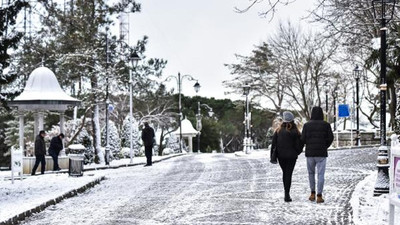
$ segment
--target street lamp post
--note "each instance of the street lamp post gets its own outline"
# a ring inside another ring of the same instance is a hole
[[[187,74],[187,75],[180,76],[182,75],[179,72],[177,76],[172,75],[166,78],[166,81],[168,81],[172,78],[176,79],[178,87],[179,97],[178,107],[179,113],[179,121],[178,119],[179,124],[180,136],[179,142],[180,152],[182,152],[182,129],[181,122],[183,118],[182,112],[181,101],[181,88],[183,79],[186,78],[190,81],[192,81],[196,80],[196,82],[194,86],[194,88],[197,92],[200,88],[200,85],[196,79],[195,79],[191,76]]]
[[[362,70],[361,72],[361,70],[357,64],[354,70],[354,76],[356,80],[356,146],[360,146],[360,138],[359,121],[359,110],[360,106],[359,99],[359,82]]]
[[[105,100],[106,98],[105,107],[106,112],[105,119],[105,146],[106,144],[105,151],[105,164],[108,165],[109,165],[110,154],[109,137],[109,106],[110,102],[109,97],[109,83],[108,68],[110,63],[109,60],[110,60],[109,55],[109,43],[108,36],[106,33],[106,93]]]
[[[249,108],[249,104],[248,97],[250,90],[250,85],[249,85],[246,83],[243,87],[243,93],[246,97],[245,107],[245,133],[244,142],[243,140],[244,147],[243,149],[245,153],[249,154],[250,152],[251,141],[250,140],[250,127]]]
[[[336,121],[337,117],[337,115],[336,108],[337,108],[336,104],[337,92],[336,94],[337,89],[335,88],[333,91],[332,95],[333,99],[333,103],[334,109],[333,107],[334,111],[333,109],[334,118],[333,116],[334,122],[333,120],[334,126],[334,131],[336,131],[337,127]]]
[[[328,100],[329,88],[328,83],[325,83],[325,107],[326,117],[326,121],[329,122],[329,118],[328,109],[329,111],[328,104]]]
[[[386,138],[386,92],[387,88],[386,79],[386,50],[387,46],[386,39],[386,32],[387,28],[386,25],[393,17],[395,5],[395,0],[372,0],[373,11],[375,19],[380,20],[381,25],[380,32],[381,37],[380,56],[381,71],[380,72],[380,139],[380,145],[378,152],[378,173],[377,180],[375,186],[374,192],[374,196],[378,196],[384,193],[389,193],[389,177],[388,175],[389,165],[388,148]]]
[[[140,58],[135,50],[134,52],[131,52],[130,59],[131,67],[132,67],[129,71],[129,77],[130,75],[129,82],[130,102],[130,112],[129,116],[130,116],[129,120],[130,126],[130,163],[133,163],[133,123],[132,125],[133,119],[133,80],[132,75],[133,71],[131,70],[136,69],[136,68],[140,59]]]
[[[198,153],[201,153],[200,148],[200,138],[202,126],[201,119],[202,121],[201,106],[202,106],[206,107],[209,111],[209,115],[212,116],[213,114],[213,109],[209,106],[206,104],[198,102],[198,112],[196,116],[196,128],[198,132],[198,138],[197,147]]]

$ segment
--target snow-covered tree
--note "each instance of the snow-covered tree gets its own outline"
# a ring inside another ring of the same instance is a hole
[[[133,117],[132,124],[132,132],[133,148],[135,156],[140,155],[141,144],[141,140],[138,127],[139,127],[139,125],[138,121],[134,118]],[[131,128],[130,118],[128,114],[123,122],[123,126],[121,132],[121,143],[122,147],[126,148],[130,148],[130,126]],[[124,155],[125,157],[129,157],[129,152],[128,155]]]
[[[397,89],[397,104],[398,102],[397,107],[396,114],[394,126],[394,130],[396,134],[400,135],[400,103],[399,105],[400,101],[400,82],[398,82]]]
[[[179,152],[180,148],[179,142],[179,138],[174,134],[172,132],[168,138],[165,139],[167,139],[166,144],[167,148],[168,148],[172,149],[175,153],[178,152]]]
[[[5,144],[6,144],[11,147],[14,146],[15,148],[19,148],[19,120],[20,119],[16,118],[14,120],[10,120],[6,122],[7,126],[5,133]],[[35,134],[33,133],[34,129],[34,122],[32,121],[25,121],[24,130],[24,137],[25,149],[24,155],[29,156],[35,155],[34,154],[34,149],[29,147],[28,143],[30,142],[34,142]]]
[[[110,159],[117,159],[120,157],[121,145],[121,141],[119,135],[119,133],[113,121],[109,121],[108,125],[109,135],[108,141],[109,139],[109,141]],[[101,135],[102,139],[102,146],[105,147],[106,147],[106,127],[103,127]]]

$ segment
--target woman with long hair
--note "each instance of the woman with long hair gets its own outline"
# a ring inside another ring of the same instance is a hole
[[[293,171],[297,160],[298,155],[302,152],[303,145],[300,139],[301,134],[294,122],[294,117],[291,112],[285,111],[283,113],[282,122],[275,131],[273,137],[271,149],[276,152],[279,164],[282,170],[283,176],[283,182],[285,194],[284,201],[287,202],[291,202],[290,191],[291,184]]]

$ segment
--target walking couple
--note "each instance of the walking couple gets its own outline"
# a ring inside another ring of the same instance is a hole
[[[305,155],[307,159],[307,164],[309,183],[311,194],[308,200],[313,201],[317,200],[317,203],[323,203],[324,201],[322,195],[324,184],[324,175],[326,166],[327,150],[333,141],[333,134],[330,124],[323,120],[323,112],[321,107],[312,107],[311,120],[305,123],[301,133],[294,122],[294,117],[292,113],[285,111],[283,114],[282,122],[279,127],[275,130],[273,137],[271,149],[271,161],[272,163],[275,154],[283,173],[283,181],[285,193],[284,202],[291,202],[290,191],[293,171],[297,160],[298,155],[302,153],[305,144]],[[316,168],[318,173],[317,192],[315,178]]]

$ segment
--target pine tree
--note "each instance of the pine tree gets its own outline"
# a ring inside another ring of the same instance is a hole
[[[135,156],[141,155],[140,154],[141,144],[138,127],[139,125],[138,121],[134,118],[133,117],[132,124],[132,135],[133,145],[132,147],[134,151]],[[129,115],[124,119],[123,126],[123,127],[121,131],[121,142],[122,147],[126,148],[130,148],[130,119]],[[125,153],[125,157],[130,157],[129,153]]]
[[[109,143],[110,155],[110,159],[118,159],[122,156],[120,155],[121,149],[121,141],[119,135],[119,133],[115,124],[113,121],[109,121],[108,127],[109,131]],[[102,137],[102,146],[105,147],[106,147],[106,127],[103,127],[101,135]]]
[[[18,74],[5,72],[5,70],[10,64],[10,59],[9,50],[16,49],[20,40],[24,35],[20,32],[15,32],[15,28],[16,20],[18,14],[23,8],[28,6],[28,2],[16,0],[16,1],[9,2],[9,4],[4,7],[0,6],[0,56],[0,99],[1,105],[6,105],[6,100],[18,94],[14,91],[9,91],[4,88],[4,86],[12,82],[17,78]]]

